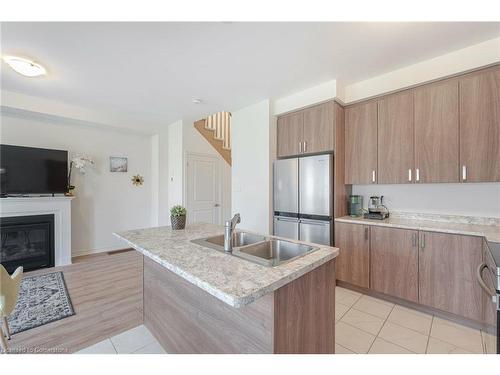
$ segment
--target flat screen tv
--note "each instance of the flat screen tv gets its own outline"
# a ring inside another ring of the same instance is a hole
[[[0,183],[1,187],[0,192],[2,196],[11,195],[34,194],[48,194],[63,193],[67,192],[68,156],[67,151],[8,145],[0,144]]]

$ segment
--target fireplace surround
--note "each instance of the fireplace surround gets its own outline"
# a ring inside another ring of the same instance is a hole
[[[25,217],[44,215],[53,215],[53,232],[54,250],[53,265],[57,267],[71,264],[71,204],[73,197],[60,196],[50,197],[30,196],[28,197],[16,197],[0,198],[0,216],[1,220],[16,217],[27,216]]]

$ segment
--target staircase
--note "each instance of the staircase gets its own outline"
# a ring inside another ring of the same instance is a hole
[[[224,159],[231,166],[231,113],[222,111],[211,115],[204,119],[199,120],[194,123],[194,126],[200,133]]]

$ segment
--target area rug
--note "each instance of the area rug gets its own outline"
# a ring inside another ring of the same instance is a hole
[[[21,283],[19,298],[16,306],[13,312],[8,318],[10,331],[14,334],[74,315],[74,310],[67,290],[62,272],[55,272],[46,274],[24,277]]]

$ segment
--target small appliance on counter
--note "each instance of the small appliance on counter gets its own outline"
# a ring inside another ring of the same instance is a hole
[[[350,195],[349,198],[348,203],[349,215],[352,217],[359,217],[363,216],[363,196],[361,195]]]
[[[389,212],[387,208],[383,203],[383,196],[371,196],[369,200],[368,213],[364,213],[364,218],[368,219],[383,220],[389,217]]]

